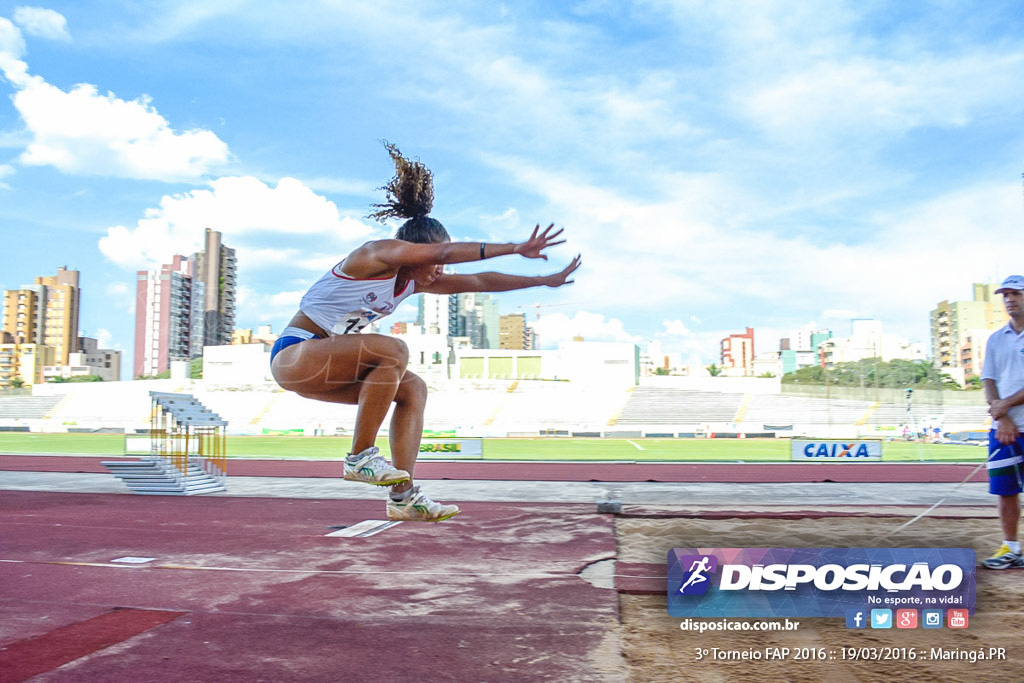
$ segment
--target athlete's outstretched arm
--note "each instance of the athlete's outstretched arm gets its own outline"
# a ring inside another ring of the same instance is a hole
[[[500,256],[517,254],[526,258],[548,260],[545,250],[564,243],[565,239],[558,239],[564,229],[555,230],[552,224],[542,231],[537,224],[528,240],[517,243],[447,242],[439,243],[415,243],[392,239],[380,240],[366,243],[351,253],[345,260],[345,273],[359,278],[380,277],[396,272],[400,267],[430,264],[440,265],[473,262]]]
[[[575,282],[569,278],[581,265],[581,256],[577,255],[572,262],[559,272],[544,276],[524,276],[495,272],[488,272],[473,274],[444,274],[429,285],[417,289],[418,292],[441,294],[455,294],[465,292],[502,292],[539,286],[558,287]]]

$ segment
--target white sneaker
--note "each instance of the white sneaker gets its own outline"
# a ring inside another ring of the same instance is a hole
[[[426,494],[421,491],[418,484],[411,489],[408,497],[404,501],[398,502],[388,498],[386,511],[388,519],[398,521],[424,521],[437,522],[450,518],[459,513],[459,508],[455,505],[444,505],[431,500]]]
[[[346,459],[344,463],[344,479],[380,486],[390,486],[403,483],[410,480],[410,475],[406,471],[394,468],[384,457],[380,455],[378,447],[370,447],[358,455],[362,456],[357,462],[353,463]]]
[[[1024,556],[1020,553],[1011,551],[1004,542],[993,556],[983,561],[982,565],[989,569],[1000,570],[1010,568],[1024,568]]]

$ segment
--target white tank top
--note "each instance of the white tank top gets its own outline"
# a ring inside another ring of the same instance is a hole
[[[395,294],[397,276],[379,279],[358,279],[345,275],[342,270],[343,261],[339,263],[311,286],[300,302],[300,310],[316,324],[333,335],[357,333],[372,322],[392,313],[401,302],[414,293],[415,283],[409,280],[399,293]]]

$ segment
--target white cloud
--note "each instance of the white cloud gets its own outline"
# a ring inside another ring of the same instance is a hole
[[[716,357],[716,336],[702,337],[708,328],[736,332],[746,327],[794,329],[826,310],[827,324],[839,327],[853,316],[886,319],[886,332],[918,340],[927,339],[928,313],[938,301],[971,296],[967,285],[951,291],[950,278],[969,283],[993,281],[1013,269],[1017,252],[1004,247],[1019,238],[1020,187],[1014,183],[967,185],[954,192],[900,204],[899,208],[860,215],[857,235],[834,230],[822,233],[815,241],[792,231],[763,229],[761,223],[773,224],[757,210],[740,221],[730,213],[735,204],[728,187],[714,177],[692,180],[654,201],[587,184],[564,174],[558,175],[507,162],[505,166],[517,182],[549,200],[549,213],[566,226],[567,249],[583,252],[584,262],[570,296],[580,301],[601,301],[603,313],[621,318],[634,331],[664,320],[693,321],[695,339],[702,340],[704,357]],[[681,322],[670,329],[680,331],[686,327]]]
[[[66,173],[169,181],[189,181],[198,179],[228,162],[230,157],[227,145],[209,130],[175,131],[145,95],[131,101],[120,99],[111,93],[101,94],[94,85],[83,83],[64,91],[29,73],[27,64],[21,60],[25,47],[21,31],[6,19],[0,18],[0,71],[15,89],[13,102],[25,125],[25,150],[20,157],[21,164],[37,166],[52,166]],[[23,13],[25,25],[38,32],[48,25],[52,34],[59,22],[44,11]]]
[[[238,262],[247,269],[259,269],[296,263],[303,255],[300,249],[294,248],[268,248],[254,247],[242,245],[235,248]]]
[[[37,7],[23,6],[15,9],[13,17],[15,22],[24,29],[26,33],[33,36],[66,42],[70,42],[71,37],[67,29],[67,23],[64,16],[53,10]]]
[[[679,320],[665,320],[663,323],[663,330],[656,335],[660,337],[689,337],[692,333],[683,321]]]
[[[858,311],[851,309],[827,309],[821,312],[821,318],[829,321],[842,320],[847,321],[854,318],[860,317],[861,315]]]
[[[13,82],[20,88],[13,101],[33,137],[21,158],[22,163],[36,166],[50,165],[66,173],[171,181],[195,180],[227,162],[229,158],[228,146],[213,133],[205,130],[175,131],[144,97],[131,101],[122,100],[110,93],[102,96],[92,84],[78,84],[66,92],[47,83],[42,78],[29,76]]]
[[[199,189],[183,194],[165,195],[157,208],[149,208],[134,228],[111,226],[99,243],[100,250],[110,260],[124,267],[143,268],[168,261],[173,254],[187,255],[201,249],[205,228],[223,232],[226,245],[247,250],[255,262],[239,264],[246,267],[277,264],[292,258],[299,264],[307,258],[303,254],[318,253],[325,242],[333,246],[339,242],[353,242],[373,234],[373,228],[352,218],[340,216],[335,204],[291,178],[282,178],[274,188],[253,177],[227,177],[214,180],[208,189]],[[285,237],[322,235],[324,239],[317,243],[279,249],[247,247],[244,238],[254,233]],[[325,271],[336,259],[325,266]]]
[[[95,333],[95,338],[97,341],[97,347],[101,349],[108,348],[121,348],[119,347],[112,347],[111,345],[113,341],[113,336],[111,332],[104,328],[98,328]]]
[[[1013,101],[1022,92],[1017,75],[1021,70],[1022,54],[973,54],[944,59],[924,58],[912,64],[872,59],[845,59],[841,61],[819,61],[753,91],[741,98],[739,108],[752,123],[786,135],[788,140],[800,139],[819,144],[821,134],[840,137],[862,145],[865,137],[873,136],[880,142],[908,130],[924,126],[962,127],[979,114],[994,106],[1020,107]]]
[[[25,44],[21,31],[12,23],[6,18],[0,17],[0,58],[5,58],[8,60],[16,60],[23,56],[25,51]],[[0,62],[0,68],[4,65]]]
[[[275,332],[279,333],[282,327],[296,312],[305,290],[296,290],[266,294],[261,293],[250,287],[243,285],[236,289],[236,301],[237,319],[247,321],[255,321],[255,324],[270,324],[274,326]]]
[[[104,289],[105,299],[106,303],[112,308],[121,311],[134,314],[135,310],[135,297],[136,293],[126,282],[120,281],[118,282],[111,282],[106,285]]]
[[[14,85],[26,82],[27,78],[27,65],[21,59],[25,51],[25,44],[21,31],[6,18],[0,17],[0,72]]]
[[[516,208],[508,208],[499,215],[484,215],[480,217],[480,228],[486,232],[490,239],[497,240],[507,240],[509,235],[520,229],[521,223],[520,216]]]
[[[302,179],[303,184],[319,192],[323,192],[372,197],[378,196],[374,189],[373,183],[343,178],[316,177]]]
[[[165,196],[161,202],[161,213],[170,222],[178,224],[203,223],[208,227],[227,233],[256,232],[281,232],[291,234],[317,234],[339,229],[348,232],[369,233],[368,227],[350,218],[341,218],[336,205],[293,178],[281,178],[273,188],[252,176],[219,178],[210,183],[210,189],[195,190],[183,195]]]
[[[601,314],[579,311],[572,317],[560,313],[544,314],[532,323],[540,338],[541,345],[546,348],[556,347],[560,342],[572,341],[574,337],[581,337],[587,341],[607,341],[641,343],[641,338],[627,332],[622,321],[614,318],[607,318]]]

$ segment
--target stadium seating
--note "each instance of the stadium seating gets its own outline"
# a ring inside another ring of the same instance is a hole
[[[63,396],[15,396],[13,397],[0,397],[0,420],[27,420],[42,419],[62,400]]]
[[[856,424],[866,413],[872,405],[869,401],[833,400],[795,396],[769,395],[762,394],[753,396],[743,417],[743,421],[750,424],[771,425],[783,425],[796,423],[809,424]]]
[[[506,391],[490,421],[491,431],[499,434],[551,430],[574,432],[592,432],[606,429],[629,399],[629,394],[625,388],[610,387],[603,389],[566,382],[518,381]]]
[[[628,402],[615,422],[615,426],[674,425],[699,425],[705,423],[731,423],[735,421],[745,395],[741,393],[721,393],[670,388],[646,387],[640,386],[632,393]]]
[[[706,433],[896,434],[910,418],[905,403],[804,396],[752,390],[717,391],[648,384],[632,387],[532,380],[443,379],[431,378],[424,429],[485,436],[547,432],[695,434]],[[152,380],[38,386],[32,396],[0,397],[0,428],[57,431],[95,429],[141,430],[149,427],[151,407],[149,391],[189,393],[228,421],[228,434],[260,434],[270,432],[317,434],[349,434],[355,422],[356,406],[315,401],[284,391],[271,382],[246,386],[212,385],[199,380]],[[941,425],[944,431],[985,430],[990,423],[983,400],[970,405],[973,395],[957,395],[944,402],[944,393],[914,401],[913,416],[917,427]]]

